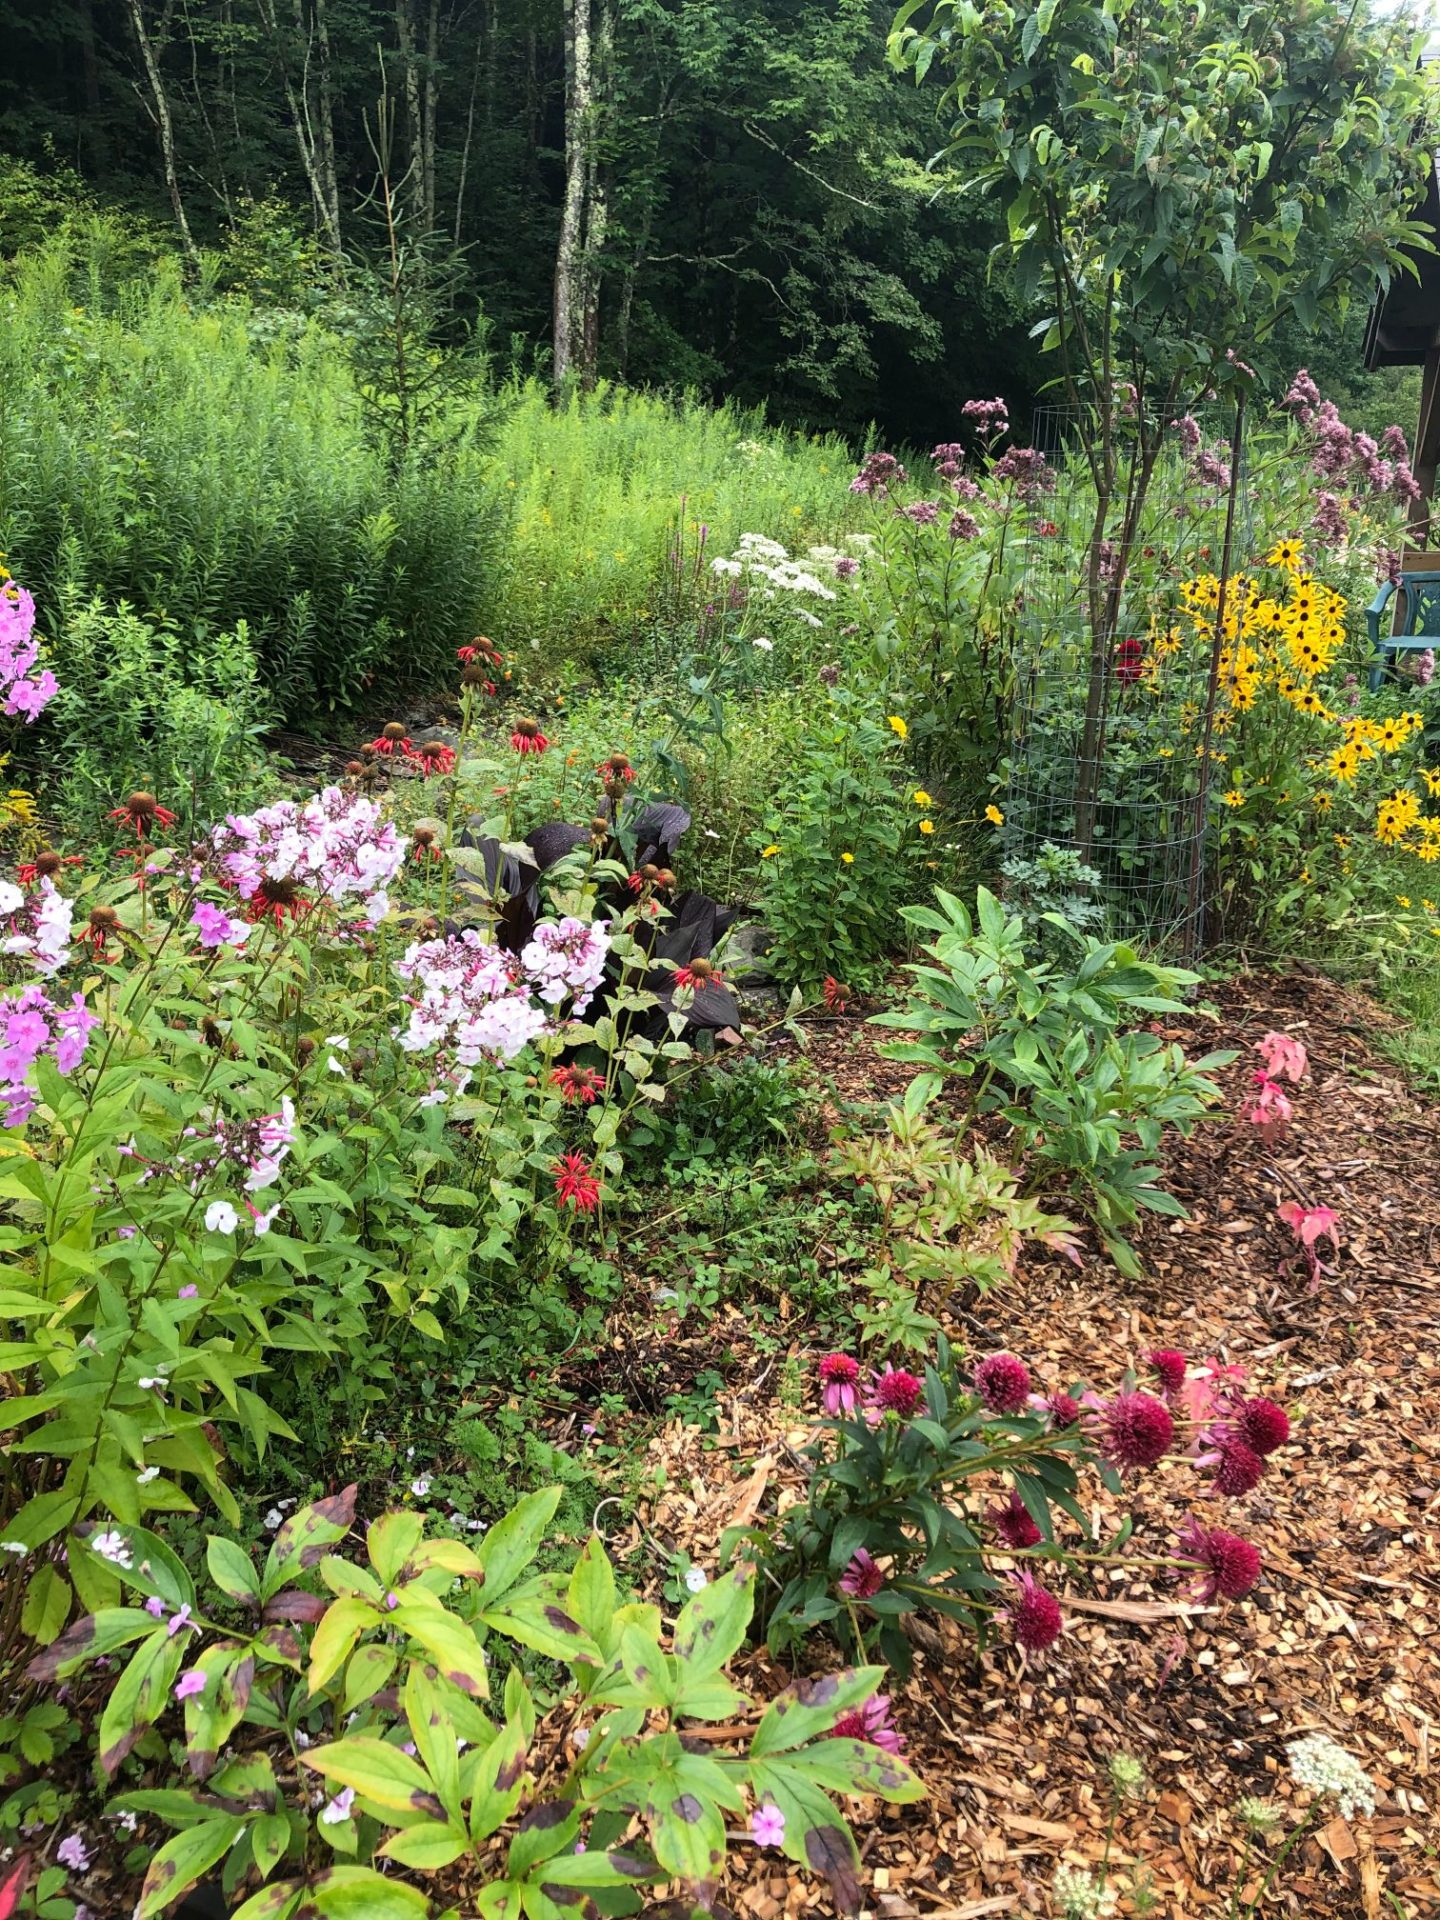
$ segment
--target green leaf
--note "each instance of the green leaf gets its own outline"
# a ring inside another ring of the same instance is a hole
[[[367,1735],[351,1734],[329,1744],[309,1750],[302,1756],[305,1764],[378,1805],[403,1812],[440,1812],[431,1781],[415,1760],[387,1742]]]
[[[675,1658],[681,1663],[681,1690],[675,1705],[683,1713],[687,1687],[695,1680],[703,1679],[721,1670],[743,1643],[754,1608],[754,1569],[743,1565],[714,1580],[686,1603],[676,1624],[672,1642]]]
[[[73,1603],[73,1594],[70,1586],[53,1563],[44,1563],[30,1578],[21,1617],[21,1630],[44,1647],[53,1643],[64,1628]]]
[[[303,1890],[299,1882],[290,1881],[263,1888],[236,1910],[230,1920],[288,1920],[299,1900]]]
[[[874,1795],[899,1804],[924,1798],[926,1790],[907,1761],[867,1742],[843,1738],[830,1738],[808,1746],[788,1756],[785,1764],[823,1788],[855,1796]]]
[[[135,1920],[149,1920],[170,1905],[226,1854],[244,1829],[245,1820],[227,1815],[178,1832],[162,1846],[151,1862],[143,1884]]]
[[[394,1860],[402,1865],[426,1872],[435,1871],[450,1864],[469,1848],[469,1840],[464,1828],[431,1821],[425,1821],[394,1834],[379,1850],[380,1855]]]
[[[364,1867],[342,1866],[323,1874],[311,1885],[307,1912],[312,1909],[319,1920],[426,1920],[431,1905],[424,1894],[403,1882]]]
[[[442,1677],[473,1698],[488,1698],[489,1691],[485,1656],[472,1628],[438,1603],[422,1589],[406,1588],[406,1598],[386,1615],[388,1623],[401,1628],[432,1657]]]
[[[290,1822],[282,1813],[268,1813],[256,1819],[251,1828],[251,1847],[256,1867],[262,1879],[268,1878],[283,1857],[290,1840]]]
[[[505,1596],[533,1561],[560,1500],[562,1490],[558,1486],[537,1491],[523,1499],[485,1534],[477,1549],[477,1555],[484,1572],[486,1606],[494,1606]]]
[[[180,1666],[185,1636],[171,1637],[163,1625],[139,1646],[116,1682],[103,1711],[98,1732],[99,1756],[102,1767],[111,1774],[168,1702],[169,1692]]]
[[[772,1699],[751,1742],[750,1755],[755,1758],[795,1749],[820,1734],[828,1734],[839,1716],[869,1699],[884,1684],[886,1669],[868,1666],[802,1680]]]
[[[311,1659],[307,1682],[309,1692],[313,1695],[323,1689],[347,1658],[361,1633],[381,1624],[379,1610],[369,1601],[343,1596],[332,1603],[317,1627],[311,1645]]]
[[[209,1574],[216,1586],[230,1597],[242,1603],[258,1603],[260,1590],[258,1578],[249,1558],[237,1544],[221,1536],[211,1536],[207,1543],[206,1557]]]

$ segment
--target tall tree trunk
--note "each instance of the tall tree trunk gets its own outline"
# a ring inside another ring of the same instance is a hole
[[[461,150],[456,195],[453,233],[454,243],[458,249],[462,241],[464,203],[483,56],[486,45],[486,32],[483,26],[476,37],[464,138]],[[494,11],[493,4],[487,11],[487,15]]]
[[[141,0],[128,0],[129,13],[152,96],[152,110],[159,136],[165,181],[186,256],[193,264],[197,256],[180,189],[172,115],[159,62],[159,50],[148,29]],[[161,24],[161,49],[169,18],[169,0]]]
[[[257,0],[257,7],[273,49],[301,163],[314,205],[317,221],[331,251],[338,256],[341,249],[338,198],[327,193],[309,107],[308,90],[308,31],[300,0],[293,0],[296,33],[306,50],[299,91],[293,81],[284,33],[278,20],[274,0]]]
[[[588,166],[587,124],[593,102],[591,0],[564,0],[565,87],[564,116],[565,182],[555,266],[552,321],[553,379],[558,391],[576,368],[583,312],[583,250]]]
[[[429,230],[425,220],[423,130],[420,77],[418,68],[412,0],[395,0],[394,12],[398,45],[401,56],[406,122],[406,150],[408,161],[408,196],[418,228],[423,233]]]
[[[326,220],[332,247],[338,256],[341,249],[341,222],[334,124],[331,49],[327,10],[328,0],[313,0],[318,52],[318,123],[316,131],[316,157],[320,188],[326,207]]]
[[[422,85],[421,152],[421,176],[424,229],[428,234],[435,229],[437,211],[436,190],[437,119],[439,84],[439,0],[430,0],[426,29],[425,64]]]
[[[96,50],[92,0],[79,0],[78,17],[84,102],[88,116],[98,114],[101,106],[99,71]]]
[[[600,102],[608,96],[614,39],[614,11],[610,0],[599,0],[600,12],[595,38],[591,105],[585,117],[583,133],[585,147],[583,237],[580,267],[580,310],[577,333],[580,384],[585,391],[593,390],[597,377],[600,301],[603,253],[609,222],[608,187],[600,156],[599,127]]]

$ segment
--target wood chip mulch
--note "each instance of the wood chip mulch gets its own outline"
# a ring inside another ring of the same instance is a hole
[[[1220,1611],[1186,1609],[1138,1570],[1064,1581],[1069,1629],[1047,1662],[1025,1666],[1007,1644],[984,1654],[943,1621],[923,1641],[910,1682],[896,1690],[895,1717],[930,1795],[909,1809],[866,1805],[859,1820],[873,1912],[890,1920],[1050,1914],[1057,1865],[1097,1869],[1106,1851],[1111,1755],[1138,1757],[1149,1784],[1120,1810],[1108,1858],[1117,1914],[1224,1915],[1242,1855],[1235,1801],[1248,1794],[1280,1804],[1288,1831],[1309,1799],[1290,1782],[1284,1745],[1305,1731],[1326,1730],[1370,1770],[1380,1798],[1373,1820],[1327,1812],[1295,1852],[1261,1913],[1409,1920],[1440,1913],[1440,1841],[1431,1745],[1440,1746],[1440,1325],[1440,1112],[1412,1095],[1372,1047],[1385,1015],[1315,975],[1239,978],[1216,994],[1220,1017],[1175,1030],[1191,1051],[1235,1047],[1241,1057],[1220,1075],[1232,1113],[1248,1089],[1256,1039],[1276,1027],[1304,1041],[1312,1064],[1287,1138],[1267,1152],[1250,1127],[1218,1120],[1167,1152],[1167,1183],[1190,1209],[1187,1221],[1147,1217],[1137,1237],[1147,1278],[1127,1282],[1100,1256],[1078,1270],[1058,1260],[1027,1260],[1015,1285],[961,1305],[953,1330],[974,1351],[1013,1349],[1049,1384],[1110,1386],[1153,1345],[1245,1364],[1255,1388],[1289,1407],[1293,1437],[1249,1501],[1218,1504],[1184,1461],[1144,1477],[1135,1503],[1137,1550],[1164,1553],[1188,1511],[1253,1537],[1265,1557],[1262,1583],[1247,1601]],[[795,1500],[811,1408],[779,1401],[781,1368],[755,1350],[748,1378],[742,1313],[732,1308],[725,1330],[740,1358],[721,1397],[718,1435],[672,1422],[654,1433],[644,1464],[664,1485],[611,1544],[680,1549],[712,1565],[724,1528]],[[817,1022],[812,1057],[842,1101],[892,1099],[908,1076],[872,1051],[879,1034],[854,1020]],[[1313,1290],[1276,1206],[1289,1198],[1335,1208],[1344,1242]],[[736,1912],[761,1920],[829,1905],[823,1890],[788,1874],[778,1863],[726,1891]],[[745,1677],[767,1693],[789,1676],[760,1654]],[[808,1367],[815,1336],[794,1325],[790,1351]],[[1243,1911],[1262,1874],[1241,1874]],[[1096,1487],[1096,1515],[1116,1513]]]

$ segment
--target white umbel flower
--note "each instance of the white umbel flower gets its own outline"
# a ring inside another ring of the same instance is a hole
[[[1296,1783],[1322,1795],[1334,1795],[1343,1818],[1350,1819],[1357,1808],[1368,1816],[1374,1814],[1376,1802],[1374,1783],[1361,1765],[1328,1735],[1318,1733],[1305,1736],[1288,1747],[1291,1774]]]

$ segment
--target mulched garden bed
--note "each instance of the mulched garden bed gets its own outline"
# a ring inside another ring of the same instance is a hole
[[[1432,1808],[1432,1726],[1440,1709],[1440,1110],[1425,1107],[1377,1056],[1370,1043],[1386,1016],[1314,975],[1244,977],[1213,995],[1222,1018],[1175,1034],[1192,1047],[1235,1047],[1242,1057],[1221,1075],[1232,1111],[1248,1088],[1254,1040],[1281,1027],[1305,1042],[1311,1071],[1289,1135],[1268,1152],[1252,1128],[1209,1124],[1190,1142],[1175,1142],[1166,1181],[1191,1210],[1187,1221],[1148,1218],[1137,1238],[1147,1277],[1124,1281],[1104,1259],[1028,1261],[1015,1284],[959,1311],[954,1331],[974,1348],[1009,1348],[1052,1383],[1113,1384],[1129,1360],[1155,1344],[1242,1363],[1292,1417],[1292,1440],[1244,1507],[1195,1502],[1194,1471],[1180,1462],[1144,1478],[1136,1511],[1138,1536],[1161,1551],[1193,1504],[1260,1545],[1266,1565],[1248,1603],[1222,1612],[1175,1608],[1167,1591],[1121,1573],[1065,1582],[1070,1629],[1046,1664],[1026,1667],[1008,1645],[983,1656],[946,1622],[927,1636],[910,1682],[896,1690],[896,1720],[931,1793],[917,1807],[867,1808],[856,1823],[870,1877],[868,1898],[884,1920],[1051,1913],[1049,1887],[1058,1863],[1095,1868],[1106,1850],[1107,1761],[1115,1753],[1141,1759],[1150,1784],[1121,1810],[1109,1858],[1121,1882],[1150,1875],[1152,1913],[1223,1913],[1240,1854],[1234,1803],[1243,1794],[1290,1802],[1285,1743],[1306,1731],[1328,1731],[1369,1769],[1381,1793],[1375,1818],[1322,1822],[1293,1855],[1268,1910],[1309,1916],[1418,1916],[1440,1911],[1440,1832]],[[712,1565],[723,1529],[797,1498],[808,1415],[777,1401],[778,1367],[747,1345],[739,1306],[718,1321],[733,1348],[719,1434],[668,1424],[654,1433],[645,1467],[663,1470],[664,1490],[611,1538],[618,1552],[651,1544]],[[843,1101],[885,1100],[902,1087],[906,1071],[877,1058],[877,1033],[857,1020],[816,1022],[811,1056]],[[1313,1292],[1277,1202],[1333,1206],[1343,1221],[1343,1248]],[[748,1883],[737,1880],[724,1896],[741,1913],[763,1920],[827,1903],[777,1860]],[[789,1675],[759,1654],[746,1677],[764,1692]],[[808,1355],[811,1337],[794,1328],[792,1353]]]

